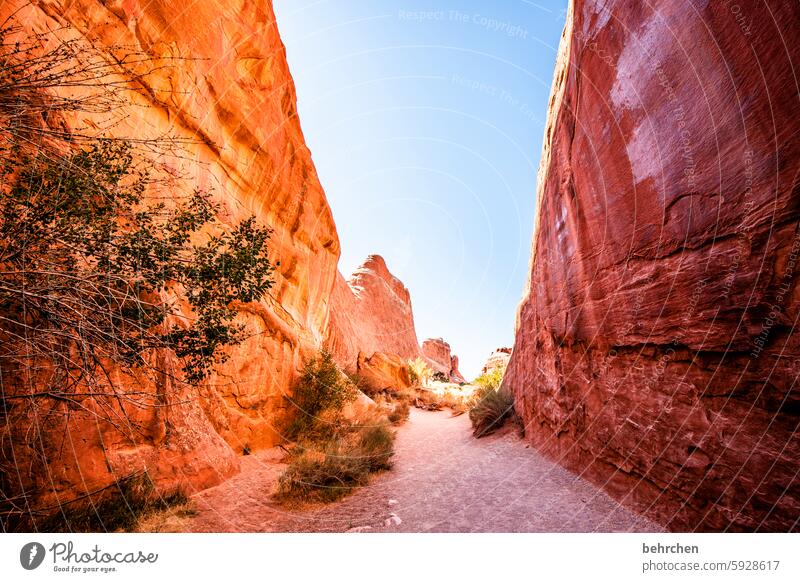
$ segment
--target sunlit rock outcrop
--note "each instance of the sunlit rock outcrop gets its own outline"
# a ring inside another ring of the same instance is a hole
[[[482,369],[482,374],[486,374],[498,369],[504,372],[511,357],[512,349],[504,347],[505,348],[499,348],[491,354],[485,363]]]
[[[675,530],[788,530],[796,527],[800,509],[800,441],[795,434],[800,420],[800,392],[797,387],[800,337],[794,330],[800,310],[800,236],[798,232],[800,156],[797,71],[800,67],[800,4],[789,0],[722,2],[659,0],[647,3],[575,0],[568,14],[555,72],[539,176],[538,205],[530,279],[518,316],[516,341],[506,377],[526,426],[526,437],[555,459],[597,483],[626,504],[645,512]]]
[[[85,408],[51,416],[49,425],[34,417],[23,423],[2,426],[4,456],[24,469],[3,480],[15,493],[27,495],[31,504],[49,505],[105,487],[117,477],[146,469],[161,487],[205,487],[218,482],[238,470],[238,454],[245,448],[266,447],[280,441],[275,425],[285,393],[297,377],[305,359],[314,353],[326,336],[330,293],[336,280],[339,243],[332,216],[297,119],[295,91],[270,1],[238,2],[203,0],[184,10],[171,3],[131,0],[106,2],[97,0],[5,0],[0,7],[0,20],[14,13],[21,39],[52,29],[55,37],[77,39],[112,63],[118,63],[120,46],[137,57],[119,70],[119,83],[128,82],[130,106],[114,112],[113,122],[84,111],[67,120],[69,127],[95,127],[98,134],[143,140],[170,135],[181,145],[179,153],[158,158],[181,178],[165,186],[162,193],[175,198],[189,195],[195,187],[210,190],[222,209],[218,219],[231,225],[252,214],[274,230],[270,245],[271,258],[280,263],[269,298],[259,303],[241,306],[241,320],[251,337],[231,352],[228,362],[199,390],[180,388],[166,374],[158,382],[142,381],[144,406],[116,402],[109,404],[118,422],[97,422],[98,403],[87,400]],[[164,369],[175,369],[165,355]]]
[[[373,254],[355,271],[348,282],[339,274],[330,300],[330,318],[326,345],[338,363],[345,371],[362,376],[377,388],[397,386],[401,387],[409,384],[407,365],[408,361],[420,356],[409,290],[389,270],[383,258]]]

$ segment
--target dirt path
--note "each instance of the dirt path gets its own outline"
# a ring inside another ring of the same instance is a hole
[[[377,477],[372,483],[337,503],[304,511],[286,511],[270,502],[269,495],[274,482],[283,469],[278,452],[269,451],[243,458],[242,473],[217,487],[201,492],[194,496],[197,516],[181,520],[180,528],[189,531],[304,532],[341,532],[350,531],[389,532],[582,532],[605,531],[662,531],[660,527],[620,506],[603,492],[540,455],[510,432],[477,440],[471,436],[468,417],[453,417],[447,412],[426,412],[412,410],[411,418],[398,432],[394,469]]]

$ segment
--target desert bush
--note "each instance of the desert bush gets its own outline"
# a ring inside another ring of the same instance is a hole
[[[297,411],[287,430],[287,437],[291,439],[306,439],[317,440],[325,438],[326,434],[315,435],[311,433],[324,433],[335,428],[339,414],[346,403],[355,399],[358,391],[350,379],[345,376],[336,365],[330,352],[322,348],[317,355],[306,363],[303,374],[295,389],[291,399]]]
[[[89,503],[70,503],[62,505],[56,513],[43,519],[34,520],[35,530],[58,533],[63,532],[98,532],[133,531],[141,520],[157,512],[187,504],[189,500],[185,493],[179,489],[164,495],[157,493],[149,476],[145,473],[120,479],[100,495],[96,502],[89,497]]]
[[[482,375],[475,379],[473,383],[483,389],[488,390],[498,390],[501,386],[504,375],[504,370],[501,368],[494,368],[487,373]]]
[[[365,417],[348,420],[341,413],[345,404],[357,396],[357,388],[353,379],[340,372],[329,352],[321,350],[317,356],[308,362],[293,397],[294,404],[299,409],[286,434],[296,442],[289,456],[289,466],[279,480],[274,497],[278,502],[291,504],[335,501],[368,481],[370,474],[390,468],[393,453],[394,435],[386,418],[375,413],[367,413]]]
[[[393,424],[401,424],[409,418],[410,412],[410,406],[408,400],[399,400],[394,406],[388,416],[388,420]]]
[[[360,463],[371,473],[391,469],[391,458],[394,453],[393,449],[395,436],[394,432],[390,430],[384,422],[369,426],[360,427],[356,434],[358,444],[354,452],[360,455]]]
[[[391,458],[394,453],[394,434],[383,419],[376,421],[371,419],[361,425],[353,426],[349,432],[328,442],[320,450],[302,449],[290,456],[289,467],[279,480],[274,498],[279,502],[289,504],[301,504],[313,502],[329,502],[337,500],[351,492],[356,488],[367,483],[371,474],[391,468]]]
[[[508,418],[514,414],[514,404],[513,395],[506,389],[502,387],[498,389],[488,389],[469,411],[469,416],[473,429],[473,435],[478,438],[488,435],[500,428]]]

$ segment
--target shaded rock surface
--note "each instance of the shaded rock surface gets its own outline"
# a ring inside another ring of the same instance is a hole
[[[538,205],[530,279],[518,315],[516,341],[505,381],[513,389],[528,439],[553,459],[593,480],[626,504],[644,512],[673,530],[793,530],[800,516],[800,440],[795,436],[800,420],[800,336],[794,330],[800,310],[800,236],[798,232],[800,156],[797,71],[800,67],[800,44],[793,41],[800,29],[800,4],[788,0],[740,1],[734,11],[727,2],[643,2],[574,0],[568,14],[557,61],[539,176]]]

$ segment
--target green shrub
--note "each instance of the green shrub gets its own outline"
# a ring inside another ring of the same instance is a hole
[[[337,367],[331,354],[323,348],[316,357],[307,362],[302,376],[294,391],[292,401],[296,408],[296,416],[287,429],[287,436],[292,439],[307,437],[313,432],[332,430],[331,424],[336,422],[338,414],[347,402],[354,400],[357,395],[357,389],[350,380]]]
[[[337,500],[353,491],[354,489],[367,483],[371,474],[380,471],[390,469],[394,443],[394,434],[385,423],[355,427],[349,434],[326,443],[322,451],[304,450],[290,459],[290,466],[279,480],[275,497],[277,501],[287,504],[317,502],[329,502]]]
[[[487,373],[475,379],[474,384],[487,391],[490,389],[493,390],[498,390],[501,386],[504,375],[504,370],[501,368],[495,368]]]
[[[395,452],[393,451],[395,435],[385,424],[381,424],[361,428],[358,433],[358,444],[354,452],[359,455],[361,464],[365,467],[368,472],[375,472],[391,469],[391,458]]]
[[[116,485],[109,488],[109,493],[95,501],[91,499],[62,505],[59,512],[35,523],[35,530],[57,533],[62,532],[97,532],[132,531],[143,517],[173,507],[186,504],[189,500],[185,493],[179,489],[164,495],[157,493],[150,477],[146,473],[117,480]]]
[[[371,414],[364,419],[348,420],[343,417],[342,410],[345,404],[357,396],[359,377],[348,377],[340,372],[329,352],[323,350],[308,363],[295,390],[293,401],[298,411],[287,432],[296,443],[289,456],[289,467],[279,479],[275,495],[276,500],[282,503],[330,502],[340,498],[368,481],[370,474],[390,468],[394,442],[394,436],[385,417]]]
[[[473,429],[473,435],[478,438],[488,435],[500,428],[504,423],[514,412],[514,404],[513,395],[506,389],[501,387],[497,390],[486,388],[486,391],[470,410],[469,415]]]

